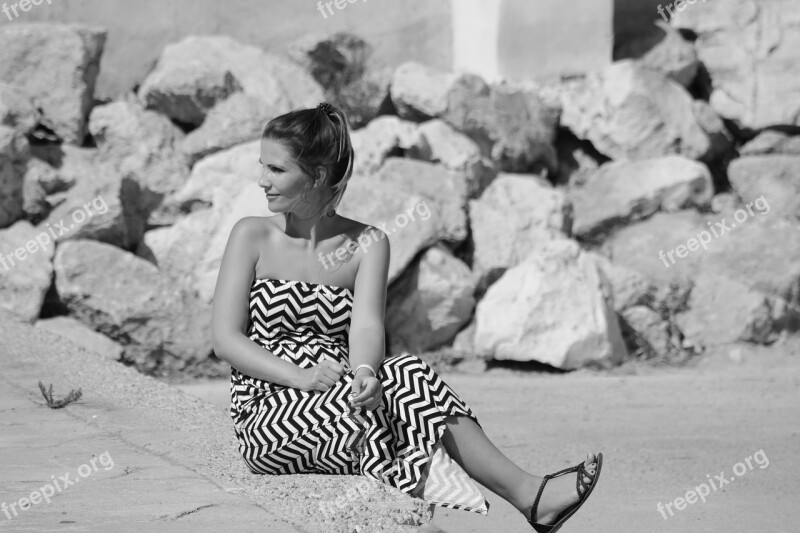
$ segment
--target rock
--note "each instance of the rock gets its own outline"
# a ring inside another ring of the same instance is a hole
[[[687,337],[706,346],[723,345],[740,341],[767,344],[778,339],[778,324],[785,318],[780,304],[776,305],[771,298],[760,292],[752,289],[746,285],[709,271],[704,271],[697,276],[691,293],[688,310],[677,315],[677,323]]]
[[[39,121],[39,116],[38,112],[32,103],[29,96],[19,88],[5,83],[0,83],[0,125],[9,127],[24,135],[31,133]]]
[[[356,35],[345,32],[338,32],[323,37],[312,35],[306,36],[291,46],[288,52],[291,59],[298,64],[306,69],[321,86],[327,90],[340,88],[362,77],[365,73],[367,60],[372,52],[372,47],[363,39]]]
[[[144,245],[137,251],[137,255],[150,260],[157,265],[162,274],[181,286],[189,288],[196,292],[201,301],[208,303],[212,302],[221,261],[231,230],[237,221],[248,216],[272,216],[262,191],[255,182],[244,186],[235,198],[228,198],[205,209],[198,210],[178,219],[176,223],[170,226],[149,231],[145,234]]]
[[[0,126],[0,229],[7,227],[23,216],[24,196],[24,175],[27,161],[30,155],[28,143],[24,137],[8,126]]]
[[[728,169],[728,177],[733,188],[742,199],[745,206],[753,204],[753,200],[760,198],[764,214],[771,213],[771,217],[785,217],[795,219],[800,219],[800,156],[780,155],[764,155],[738,158],[732,162]]]
[[[448,169],[464,173],[467,181],[467,193],[470,198],[478,198],[486,188],[497,175],[497,171],[492,161],[481,155],[480,149],[475,142],[440,119],[435,119],[423,123],[419,125],[418,131],[429,151],[428,161],[441,164]]]
[[[137,181],[123,176],[108,163],[98,161],[94,151],[76,148],[62,153],[62,166],[57,170],[68,179],[75,179],[77,183],[67,191],[45,219],[36,226],[41,230],[50,232],[57,242],[78,239],[96,240],[131,251],[137,247],[145,230],[148,212],[142,210],[141,190]]]
[[[56,273],[56,288],[61,300],[76,318],[94,330],[124,345],[125,349],[124,359],[133,362],[141,371],[154,372],[163,369],[181,369],[188,363],[205,360],[211,351],[210,329],[211,325],[210,306],[201,304],[193,294],[183,290],[160,274],[155,266],[132,254],[103,243],[79,240],[59,245],[54,262]]]
[[[434,349],[452,340],[458,330],[470,320],[475,306],[474,291],[476,283],[468,266],[454,257],[442,246],[433,246],[423,253],[419,261],[392,289],[386,313],[386,323],[390,338],[392,353],[408,352],[413,353]]]
[[[324,99],[323,90],[315,80],[299,66],[285,58],[265,52],[259,48],[242,44],[229,37],[219,35],[215,36],[190,36],[165,48],[156,66],[139,89],[139,97],[149,108],[153,108],[175,120],[200,126],[209,110],[235,92],[241,91],[270,105],[280,114],[298,108],[315,106]]]
[[[474,244],[473,270],[482,278],[482,284],[489,283],[506,269],[518,265],[538,242],[570,235],[572,222],[572,207],[563,192],[555,189],[545,180],[529,175],[500,174],[477,200],[469,200],[469,216]]]
[[[697,112],[691,96],[684,88],[658,72],[643,66],[632,60],[624,60],[615,63],[600,73],[588,75],[586,79],[566,84],[560,93],[563,110],[561,124],[569,129],[580,139],[590,141],[598,151],[612,159],[637,160],[656,158],[673,154],[683,155],[688,158],[706,160],[725,148],[714,144],[717,137],[713,137],[705,130],[712,126],[706,112],[699,107]]]
[[[671,22],[674,27],[691,31],[697,35],[695,45],[700,59],[706,68],[713,83],[709,101],[718,114],[733,121],[742,129],[759,129],[774,125],[800,125],[800,77],[786,74],[800,71],[800,34],[796,17],[786,15],[794,13],[795,3],[791,0],[773,0],[769,2],[757,2],[750,0],[736,0],[725,3],[706,2],[677,13]]]
[[[653,282],[634,270],[613,263],[601,255],[591,252],[586,252],[595,262],[605,278],[609,281],[610,294],[606,295],[606,300],[612,303],[614,310],[619,314],[629,308],[637,306],[652,306],[656,302],[658,287]]]
[[[476,310],[475,348],[478,353],[490,355],[497,359],[507,359],[519,361],[535,361],[563,369],[574,369],[589,365],[606,367],[621,363],[627,356],[615,314],[605,300],[602,287],[605,282],[595,262],[581,250],[576,242],[564,239],[541,242],[519,265],[509,269],[487,291]]]
[[[154,112],[143,109],[138,104],[129,102],[115,102],[94,108],[90,116],[89,128],[99,148],[99,157],[114,166],[124,176],[135,180],[142,190],[142,211],[151,211],[157,207],[165,197],[181,188],[188,178],[189,170],[186,160],[178,150],[178,145],[185,135],[165,117]]]
[[[649,33],[639,39],[635,39],[622,44],[615,52],[615,59],[633,58],[639,60],[644,66],[654,69],[687,88],[693,83],[699,68],[698,56],[693,44],[685,39],[679,32],[661,20],[655,22],[656,30]]]
[[[27,162],[23,188],[23,210],[27,219],[37,223],[47,216],[52,208],[48,200],[49,195],[60,192],[66,189],[65,185],[58,173],[52,166],[36,158],[32,158]]]
[[[0,231],[0,308],[9,312],[20,320],[31,323],[38,318],[47,292],[51,285],[53,274],[52,259],[56,248],[48,234],[39,232],[28,221],[20,221],[8,228]]]
[[[669,354],[674,350],[668,322],[662,318],[659,313],[645,306],[637,305],[628,308],[622,312],[621,317],[626,327],[630,328],[636,337],[636,344],[646,352],[647,358]]]
[[[609,161],[606,157],[596,151],[588,141],[583,141],[574,136],[569,130],[561,129],[559,132],[556,147],[559,166],[553,181],[557,186],[578,187],[583,186],[588,178],[592,174],[600,167],[601,163]]]
[[[57,334],[66,338],[77,345],[82,347],[88,351],[96,353],[106,359],[114,361],[119,361],[123,356],[124,348],[119,344],[96,332],[79,321],[71,317],[63,316],[56,317],[37,321],[35,326]]]
[[[341,108],[346,113],[351,128],[363,128],[371,121],[381,115],[388,115],[394,112],[389,95],[393,69],[388,68],[369,70],[362,76],[334,91],[328,91],[329,101]]]
[[[260,139],[223,150],[201,160],[193,167],[189,177],[182,188],[163,201],[168,206],[175,206],[184,211],[188,211],[213,206],[218,209],[223,209],[231,203],[248,184],[256,184],[262,170],[258,162],[260,155]]]
[[[442,118],[458,130],[469,136],[481,147],[482,153],[490,157],[500,171],[520,173],[538,172],[544,169],[554,173],[558,167],[555,145],[560,110],[550,106],[538,92],[509,85],[499,85],[487,89],[483,81],[473,76],[464,75],[456,80],[448,95],[447,112]]]
[[[180,143],[181,152],[187,156],[189,165],[193,165],[199,160],[212,154],[232,147],[236,145],[259,140],[267,123],[272,119],[279,115],[278,111],[265,101],[243,93],[236,93],[214,106],[208,113],[202,125],[188,134]]]
[[[773,130],[765,130],[760,133],[754,138],[738,149],[741,156],[765,155],[770,154],[800,155],[800,135],[791,135]]]
[[[586,239],[607,233],[616,226],[650,216],[658,210],[675,211],[688,207],[705,207],[709,205],[714,193],[711,174],[706,165],[680,156],[668,156],[662,158],[637,161],[620,161],[608,163],[600,167],[598,171],[588,176],[583,187],[570,189],[568,195],[574,210],[573,233]]]
[[[410,159],[390,157],[373,178],[359,177],[353,178],[368,183],[379,181],[412,194],[421,195],[431,202],[433,210],[437,212],[440,225],[439,234],[442,239],[456,243],[464,241],[468,235],[466,214],[467,194],[467,183],[464,175],[438,165]]]
[[[604,254],[614,262],[637,271],[660,284],[666,284],[678,280],[693,280],[704,274],[720,276],[769,298],[775,319],[785,328],[800,312],[800,226],[788,220],[775,217],[761,218],[766,211],[757,202],[753,217],[742,218],[706,216],[690,211],[666,214],[658,213],[649,219],[622,229],[603,244]],[[736,334],[748,327],[746,323],[742,323]],[[736,307],[727,311],[739,314],[740,308]],[[745,210],[736,211],[749,215]],[[721,313],[727,310],[718,308]]]
[[[75,25],[27,24],[17,23],[4,25],[0,32],[0,80],[13,84],[33,100],[34,106],[42,111],[41,124],[51,130],[66,143],[82,145],[86,131],[86,119],[93,102],[95,84],[106,39],[106,30]]]
[[[457,75],[438,71],[420,63],[414,62],[407,62],[399,66],[394,72],[390,88],[390,96],[393,104],[399,116],[404,119],[417,122],[436,118],[444,115],[448,108],[448,94],[458,77]]]
[[[735,193],[727,192],[717,193],[712,199],[711,206],[712,213],[721,213],[732,214],[740,205],[740,201]]]
[[[391,156],[412,156],[417,159],[430,160],[430,148],[425,140],[420,134],[417,124],[403,120],[395,116],[381,116],[372,121],[364,128],[351,132],[351,141],[355,154],[353,174],[368,176],[377,171],[387,158]]]
[[[337,211],[340,215],[372,225],[384,231],[389,238],[391,249],[388,280],[390,284],[400,275],[419,252],[433,245],[446,237],[442,234],[443,222],[439,213],[429,205],[427,198],[419,194],[412,193],[377,180],[359,179],[350,179]]]

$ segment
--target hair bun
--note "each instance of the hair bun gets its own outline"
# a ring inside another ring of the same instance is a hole
[[[317,107],[317,109],[322,111],[326,113],[326,114],[329,113],[333,112],[334,109],[332,105],[326,102],[321,102]]]

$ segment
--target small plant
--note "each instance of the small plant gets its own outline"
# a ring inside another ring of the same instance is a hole
[[[77,390],[71,390],[67,396],[60,400],[55,400],[53,397],[53,386],[51,383],[48,390],[40,380],[38,384],[40,390],[48,406],[53,409],[57,409],[62,408],[78,400],[82,397],[82,392],[80,388]]]

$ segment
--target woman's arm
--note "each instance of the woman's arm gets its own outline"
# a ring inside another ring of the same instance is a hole
[[[365,245],[356,275],[354,291],[354,299],[349,332],[349,360],[353,369],[362,364],[368,364],[377,371],[384,358],[385,350],[384,322],[390,251],[389,241],[384,232],[375,228],[370,228],[368,244]],[[371,375],[367,369],[361,369],[365,371]]]
[[[303,373],[301,368],[276,356],[247,337],[246,332],[249,315],[249,297],[259,253],[253,244],[268,237],[268,230],[252,217],[245,217],[235,224],[230,234],[222,260],[215,290],[212,311],[212,332],[214,353],[238,370],[252,377],[291,387],[299,388],[303,386]]]

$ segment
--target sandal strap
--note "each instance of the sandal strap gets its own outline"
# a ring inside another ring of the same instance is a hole
[[[586,469],[583,463],[578,465],[578,475],[576,481],[576,489],[581,500],[583,497],[594,482],[595,475],[589,473]],[[591,480],[588,482],[584,482],[584,476],[589,478]]]
[[[531,516],[530,522],[535,523],[539,502],[548,480],[571,473],[577,473],[576,480],[576,489],[579,496],[579,503],[584,497],[584,496],[594,481],[594,475],[589,474],[585,467],[583,462],[576,465],[566,468],[554,473],[545,475],[540,485],[537,495],[531,508],[530,516]],[[584,476],[591,478],[590,482],[583,481]]]

